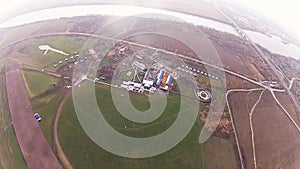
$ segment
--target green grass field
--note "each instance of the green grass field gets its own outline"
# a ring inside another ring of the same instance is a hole
[[[198,143],[198,138],[200,133],[201,127],[200,123],[197,120],[190,132],[181,143],[169,151],[154,157],[142,159],[133,159],[120,157],[112,154],[104,150],[95,144],[86,134],[83,130],[80,125],[73,107],[72,97],[70,97],[67,101],[63,109],[58,129],[59,139],[64,151],[74,168],[102,168],[117,169],[152,168],[180,169],[185,168],[195,169],[204,168],[203,154],[202,145]],[[114,128],[118,131],[127,135],[135,137],[148,137],[160,133],[168,128],[173,123],[177,116],[180,103],[180,96],[175,94],[170,94],[168,97],[168,102],[164,113],[159,118],[152,122],[147,124],[135,124],[134,130],[130,130],[129,128],[132,128],[134,123],[122,117],[117,111],[113,105],[109,88],[105,86],[96,86],[96,93],[98,104],[104,116],[113,128]],[[130,98],[134,105],[141,110],[146,110],[149,106],[147,97],[136,94],[132,94]],[[129,126],[128,129],[123,129],[125,125]]]
[[[0,165],[0,169],[1,167],[11,169],[26,169],[27,167],[22,155],[17,139],[15,135],[13,127],[11,121],[6,99],[5,86],[6,85],[1,85],[0,88],[0,150],[1,162],[4,162]],[[3,60],[1,60],[0,63],[0,84],[4,84],[5,83],[5,79],[3,71]]]
[[[59,79],[46,75],[42,73],[31,71],[26,71],[24,70],[22,71],[26,86],[28,93],[30,98],[37,96],[45,92],[50,89],[54,88],[52,84],[54,83],[57,84],[59,80]]]
[[[64,93],[58,92],[56,92],[54,93],[38,99],[35,99],[31,101],[34,112],[38,112],[41,116],[42,117],[42,121],[40,124],[41,129],[47,141],[51,147],[51,148],[55,148],[54,147],[52,136],[52,133],[53,125],[56,115],[57,110],[61,102]]]
[[[233,133],[230,137],[230,139],[226,139],[213,136],[209,138],[210,139],[203,144],[204,153],[205,151],[204,158],[205,163],[206,165],[207,163],[206,168],[213,168],[232,169],[236,169],[240,168],[240,163],[239,161],[237,149],[235,143],[234,145],[235,139]]]
[[[57,110],[62,99],[64,94],[64,92],[58,91],[55,90],[57,89],[63,85],[63,84],[62,80],[49,76],[45,74],[32,71],[27,71],[23,70],[24,79],[26,84],[27,90],[31,99],[32,109],[33,107],[34,112],[38,112],[41,116],[43,121],[39,124],[45,137],[50,146],[53,148],[52,135],[52,128],[55,118]],[[56,87],[52,86],[52,82],[56,82]],[[45,94],[45,92],[53,90],[52,91]],[[38,96],[38,98],[32,98],[35,97]]]
[[[87,40],[87,37],[71,36],[53,36],[51,37],[47,37],[30,39],[17,44],[10,48],[5,49],[2,53],[3,55],[8,56],[13,54],[16,61],[36,67],[47,70],[52,71],[57,71],[58,67],[54,69],[54,64],[56,64],[60,61],[68,57],[81,50]],[[40,45],[49,45],[52,47],[70,54],[71,55],[67,56],[50,51],[44,56],[43,51],[39,50],[38,47]],[[82,40],[77,43],[75,38],[81,38]]]

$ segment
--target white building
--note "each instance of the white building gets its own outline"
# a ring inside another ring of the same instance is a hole
[[[143,87],[142,86],[142,84],[138,83],[134,83],[134,87],[139,88]]]
[[[143,83],[144,87],[148,89],[154,85],[154,81],[147,80],[143,80]]]
[[[121,88],[127,89],[128,87],[128,85],[121,84]]]

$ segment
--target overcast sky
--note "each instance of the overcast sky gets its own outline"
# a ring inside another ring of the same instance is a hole
[[[272,19],[273,20],[277,23],[281,25],[284,29],[297,33],[298,37],[300,37],[300,28],[299,15],[300,17],[299,1],[295,0],[233,0],[260,13],[265,16]]]
[[[295,33],[300,37],[300,24],[299,20],[300,12],[299,8],[298,1],[294,0],[231,0],[237,2],[257,11],[265,16],[271,18],[281,25],[286,29]],[[40,2],[42,1],[32,0],[0,0],[0,17],[1,17],[20,9],[25,8],[33,4],[33,2]],[[57,0],[43,0],[43,3],[47,3],[47,1],[52,2]]]

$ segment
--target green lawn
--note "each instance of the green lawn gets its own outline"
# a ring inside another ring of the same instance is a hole
[[[56,64],[60,61],[68,57],[81,50],[88,38],[84,37],[76,36],[54,36],[50,37],[47,37],[30,39],[22,42],[15,45],[11,48],[5,49],[2,54],[8,56],[14,52],[14,55],[19,54],[19,56],[14,58],[19,62],[33,66],[43,69],[52,71],[56,71],[58,67],[54,69],[54,64]],[[39,50],[38,47],[40,45],[49,45],[52,47],[70,54],[71,55],[67,56],[50,51],[44,56],[43,51]],[[75,42],[77,37],[83,40],[78,43]]]
[[[14,169],[26,169],[27,167],[22,155],[17,139],[15,135],[13,127],[11,123],[10,115],[8,109],[6,98],[5,88],[4,81],[4,75],[2,67],[3,67],[3,63],[1,59],[0,64],[0,85],[0,137],[0,149],[1,159],[4,163],[2,165],[3,168]],[[1,169],[1,164],[0,167]]]
[[[238,156],[237,148],[236,147],[234,135],[232,134],[229,139],[226,139],[213,136],[209,138],[210,139],[203,144],[203,148],[205,153],[204,156],[204,160],[206,164],[206,168],[213,168],[232,169],[236,169],[240,168],[240,164]]]
[[[98,146],[89,138],[83,130],[80,125],[73,107],[73,102],[71,97],[67,101],[63,109],[58,129],[59,139],[64,151],[74,168],[104,168],[115,169],[153,168],[180,169],[185,168],[194,169],[204,168],[203,154],[202,145],[198,143],[198,138],[201,130],[200,123],[197,121],[190,132],[181,143],[169,151],[154,157],[142,159],[135,159],[125,158],[111,154]],[[121,116],[114,107],[112,102],[109,88],[105,86],[96,86],[96,93],[98,104],[104,116],[111,125],[113,127],[120,132],[133,137],[148,137],[162,132],[172,125],[177,116],[180,105],[180,100],[178,95],[174,94],[169,94],[166,110],[159,118],[152,122],[147,124],[135,124],[135,130],[125,130],[123,125],[132,126],[134,123],[126,119]],[[137,94],[132,94],[130,98],[134,105],[141,110],[145,110],[149,107],[148,98]]]
[[[169,94],[168,99],[168,103],[165,110],[161,116],[157,119],[150,123],[146,124],[135,123],[122,117],[113,105],[112,100],[107,98],[111,98],[110,90],[106,87],[102,87],[96,90],[98,98],[98,104],[102,112],[104,112],[104,116],[110,124],[113,127],[120,132],[129,136],[136,137],[149,137],[154,136],[168,129],[173,123],[177,117],[180,107],[180,96],[172,93]],[[136,109],[141,111],[145,111],[150,108],[150,104],[147,97],[134,93],[130,93],[130,97],[132,104]],[[132,130],[128,130],[124,129],[124,125],[129,126]],[[135,125],[134,129],[130,126]]]
[[[129,97],[131,101],[133,106],[138,110],[141,111],[145,111],[149,109],[151,105],[150,104],[149,100],[146,98],[144,97],[146,96],[140,96],[135,93],[129,93]]]
[[[27,71],[23,70],[23,75],[28,93],[30,98],[37,96],[45,92],[50,89],[52,89],[54,88],[53,83],[58,83],[59,79],[53,77],[42,73],[31,71]]]
[[[38,99],[34,99],[31,101],[34,112],[38,112],[41,116],[42,117],[42,121],[40,124],[41,129],[48,143],[51,147],[52,148],[54,148],[54,146],[52,138],[52,131],[53,125],[55,118],[57,110],[62,100],[63,96],[64,93],[58,92],[56,92],[54,93]]]
[[[55,91],[57,90],[64,85],[62,81],[62,80],[49,76],[45,74],[32,71],[27,71],[23,70],[24,79],[26,83],[27,90],[31,99],[31,102],[34,112],[38,112],[41,116],[43,121],[39,124],[45,137],[50,146],[53,147],[52,136],[52,127],[55,119],[56,113],[57,110],[64,94],[64,92],[59,91]],[[52,82],[56,82],[56,87],[52,86]]]

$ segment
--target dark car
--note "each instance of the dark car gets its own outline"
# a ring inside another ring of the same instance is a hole
[[[43,121],[42,120],[41,116],[37,113],[34,114],[35,119],[39,122]]]

